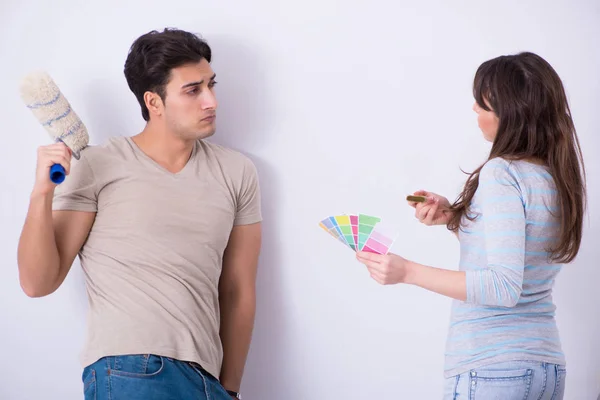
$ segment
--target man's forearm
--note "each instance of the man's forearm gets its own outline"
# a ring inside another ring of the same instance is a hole
[[[248,352],[251,340],[254,323],[256,303],[255,298],[255,293],[248,292],[243,294],[227,294],[221,298],[221,330],[220,334],[224,352],[223,361],[220,378],[221,384],[228,390],[239,391]]]
[[[54,235],[52,215],[52,194],[32,194],[28,211],[18,246],[18,266],[21,285],[26,294],[30,296],[40,296],[52,291],[59,274],[60,259]]]

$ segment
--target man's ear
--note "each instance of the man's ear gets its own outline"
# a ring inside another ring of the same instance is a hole
[[[144,100],[145,104],[148,109],[150,115],[161,116],[164,111],[164,104],[161,98],[157,93],[149,91],[144,92]]]

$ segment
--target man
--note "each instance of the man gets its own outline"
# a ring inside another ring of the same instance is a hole
[[[140,104],[146,125],[142,132],[132,137],[116,137],[101,146],[91,146],[82,151],[80,160],[72,160],[69,151],[62,143],[39,148],[36,178],[18,249],[18,261],[21,286],[28,296],[39,297],[50,294],[60,287],[78,253],[85,277],[90,309],[85,345],[82,356],[85,399],[224,399],[237,398],[252,331],[255,311],[255,278],[261,240],[261,216],[259,184],[255,167],[249,159],[239,153],[203,140],[214,134],[217,103],[214,91],[215,75],[210,66],[211,50],[207,43],[191,33],[175,29],[145,34],[133,42],[124,69],[128,85]],[[69,174],[58,187],[49,180],[49,167],[59,162]]]

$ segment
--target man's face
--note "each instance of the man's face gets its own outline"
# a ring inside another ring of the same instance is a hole
[[[185,65],[172,70],[169,83],[165,86],[164,118],[167,129],[182,138],[188,140],[202,139],[212,136],[216,129],[216,116],[217,102],[214,91],[215,75],[210,65],[205,59],[197,63]]]

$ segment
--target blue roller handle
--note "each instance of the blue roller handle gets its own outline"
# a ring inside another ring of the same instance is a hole
[[[62,183],[65,179],[66,175],[65,170],[60,164],[54,164],[50,169],[50,178],[53,183],[58,184]]]

